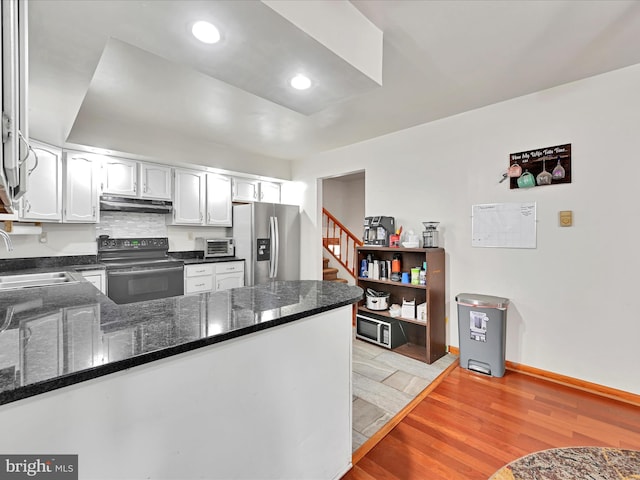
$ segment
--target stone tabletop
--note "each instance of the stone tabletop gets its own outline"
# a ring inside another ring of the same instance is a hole
[[[218,292],[179,296],[118,306],[85,280],[80,283],[0,292],[0,405],[181,353],[228,340],[354,303],[363,297],[360,287],[332,282],[306,280],[279,282]]]

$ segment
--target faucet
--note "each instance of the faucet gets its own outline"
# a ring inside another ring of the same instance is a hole
[[[7,250],[8,251],[12,251],[13,249],[13,245],[10,237],[7,233],[7,232],[1,229],[0,230],[0,235],[4,240]]]

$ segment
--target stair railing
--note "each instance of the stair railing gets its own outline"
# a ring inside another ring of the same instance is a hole
[[[323,207],[323,218],[322,222],[323,228],[323,245],[340,264],[356,279],[358,266],[357,261],[356,248],[363,245],[363,242],[340,222],[329,212]]]

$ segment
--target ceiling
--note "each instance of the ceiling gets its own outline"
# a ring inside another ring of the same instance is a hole
[[[29,0],[29,11],[31,135],[65,142],[121,150],[117,135],[103,132],[133,132],[144,142],[165,135],[178,136],[271,157],[293,160],[605,72],[640,63],[640,1],[590,0],[478,1],[354,0],[350,3],[384,33],[381,86],[260,1],[129,0]],[[315,87],[303,94],[273,87],[275,78],[302,66],[315,75]],[[201,45],[188,34],[189,23],[202,18],[216,21],[224,40],[213,46]]]

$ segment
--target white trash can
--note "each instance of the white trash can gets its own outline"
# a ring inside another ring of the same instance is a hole
[[[505,370],[506,327],[506,312],[509,302],[507,298],[486,295],[466,293],[461,293],[456,296],[458,315],[458,329],[460,358],[460,367],[495,377],[503,377]]]

